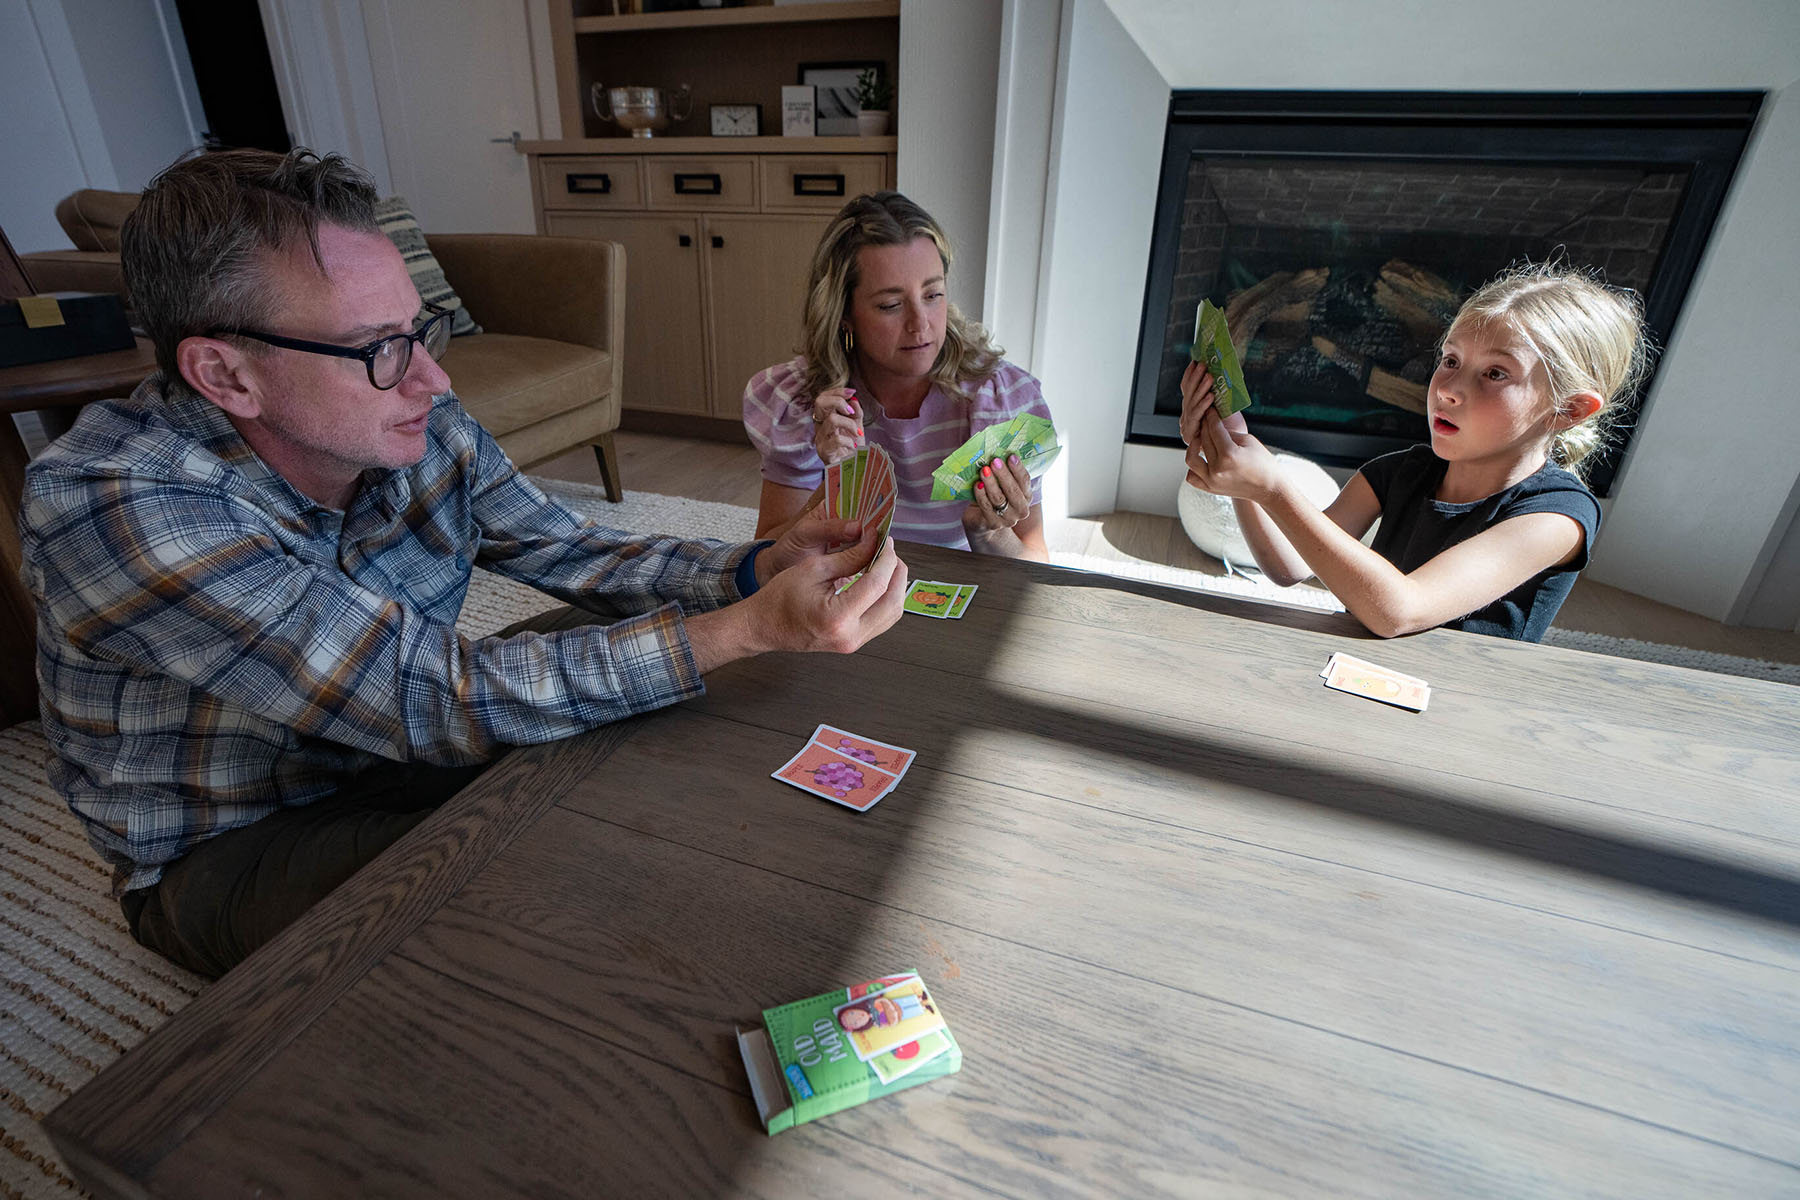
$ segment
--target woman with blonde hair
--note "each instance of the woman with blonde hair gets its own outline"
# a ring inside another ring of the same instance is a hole
[[[893,459],[898,493],[891,533],[896,539],[1047,561],[1038,488],[1016,456],[984,465],[972,502],[931,500],[932,471],[973,433],[1028,412],[1050,420],[1037,380],[1005,359],[978,324],[965,319],[947,299],[946,284],[952,256],[946,236],[929,214],[898,192],[886,191],[853,198],[834,218],[813,255],[805,307],[803,352],[752,377],[743,398],[744,425],[763,458],[758,537],[784,527],[810,507],[826,468],[866,444],[880,445]]]
[[[1293,584],[1315,573],[1374,634],[1388,637],[1442,625],[1519,640],[1540,641],[1588,559],[1600,517],[1599,504],[1579,475],[1583,461],[1604,441],[1607,426],[1644,377],[1649,352],[1639,297],[1565,264],[1528,264],[1505,272],[1466,300],[1443,339],[1427,395],[1430,442],[1367,462],[1323,511],[1301,496],[1237,413],[1221,421],[1212,407],[1210,375],[1191,365],[1183,379],[1182,435],[1188,446],[1189,482],[1230,498],[1258,565],[1278,584]],[[1379,517],[1380,526],[1369,548],[1359,541]]]

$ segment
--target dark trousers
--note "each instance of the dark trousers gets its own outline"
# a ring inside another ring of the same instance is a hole
[[[158,883],[125,894],[120,901],[135,940],[178,964],[208,977],[219,977],[267,941],[479,775],[488,763],[455,768],[391,762],[372,769],[335,795],[310,805],[280,810],[244,827],[210,838],[166,868]]]

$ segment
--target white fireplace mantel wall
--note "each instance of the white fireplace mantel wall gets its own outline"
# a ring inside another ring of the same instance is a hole
[[[1629,6],[1565,0],[1517,0],[1513,5],[1420,5],[1414,0],[1368,0],[1353,6],[1318,0],[1275,0],[1252,9],[1203,0],[1006,0],[999,103],[1003,138],[996,143],[990,256],[1012,273],[989,273],[988,320],[999,328],[1030,329],[1030,361],[1072,446],[1121,445],[1144,289],[1162,140],[1161,120],[1171,88],[1520,91],[1761,89],[1769,92],[1758,128],[1690,292],[1612,499],[1588,576],[1719,620],[1800,621],[1800,596],[1771,595],[1794,578],[1800,539],[1787,535],[1800,502],[1800,339],[1793,338],[1791,289],[1800,269],[1800,5],[1790,0],[1648,0]],[[1122,454],[1076,453],[1047,503],[1074,515],[1122,509],[1172,513],[1181,468],[1178,452],[1126,445]],[[1023,124],[1033,114],[1050,125],[1048,166]],[[1040,245],[1035,293],[1015,261]],[[1041,196],[1017,184],[1036,170],[1047,180]],[[1043,103],[1041,77],[1054,66],[1054,105]]]

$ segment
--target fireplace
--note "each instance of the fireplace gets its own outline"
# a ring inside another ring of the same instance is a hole
[[[1226,310],[1255,403],[1246,420],[1263,441],[1330,465],[1355,466],[1380,453],[1426,440],[1423,400],[1439,337],[1464,296],[1511,262],[1559,255],[1641,293],[1655,341],[1666,343],[1761,102],[1761,93],[1610,94],[1268,93],[1177,91],[1171,98],[1133,391],[1128,441],[1178,445],[1179,376],[1188,359],[1196,305],[1206,297]],[[1626,413],[1614,444],[1589,471],[1594,489],[1606,495],[1632,424]]]

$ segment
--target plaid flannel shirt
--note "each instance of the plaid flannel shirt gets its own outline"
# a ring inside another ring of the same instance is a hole
[[[23,577],[35,601],[43,728],[55,754],[49,774],[114,870],[114,894],[148,886],[201,840],[327,795],[380,759],[460,764],[489,759],[506,746],[548,741],[704,693],[680,613],[711,610],[742,598],[733,575],[753,547],[624,534],[581,520],[544,497],[449,393],[434,404],[423,460],[406,470],[370,470],[346,512],[324,507],[302,495],[255,455],[220,410],[185,387],[153,375],[126,401],[89,405],[70,432],[28,466],[22,519]],[[551,634],[467,640],[455,626],[474,566],[492,569],[601,616],[623,621]]]

